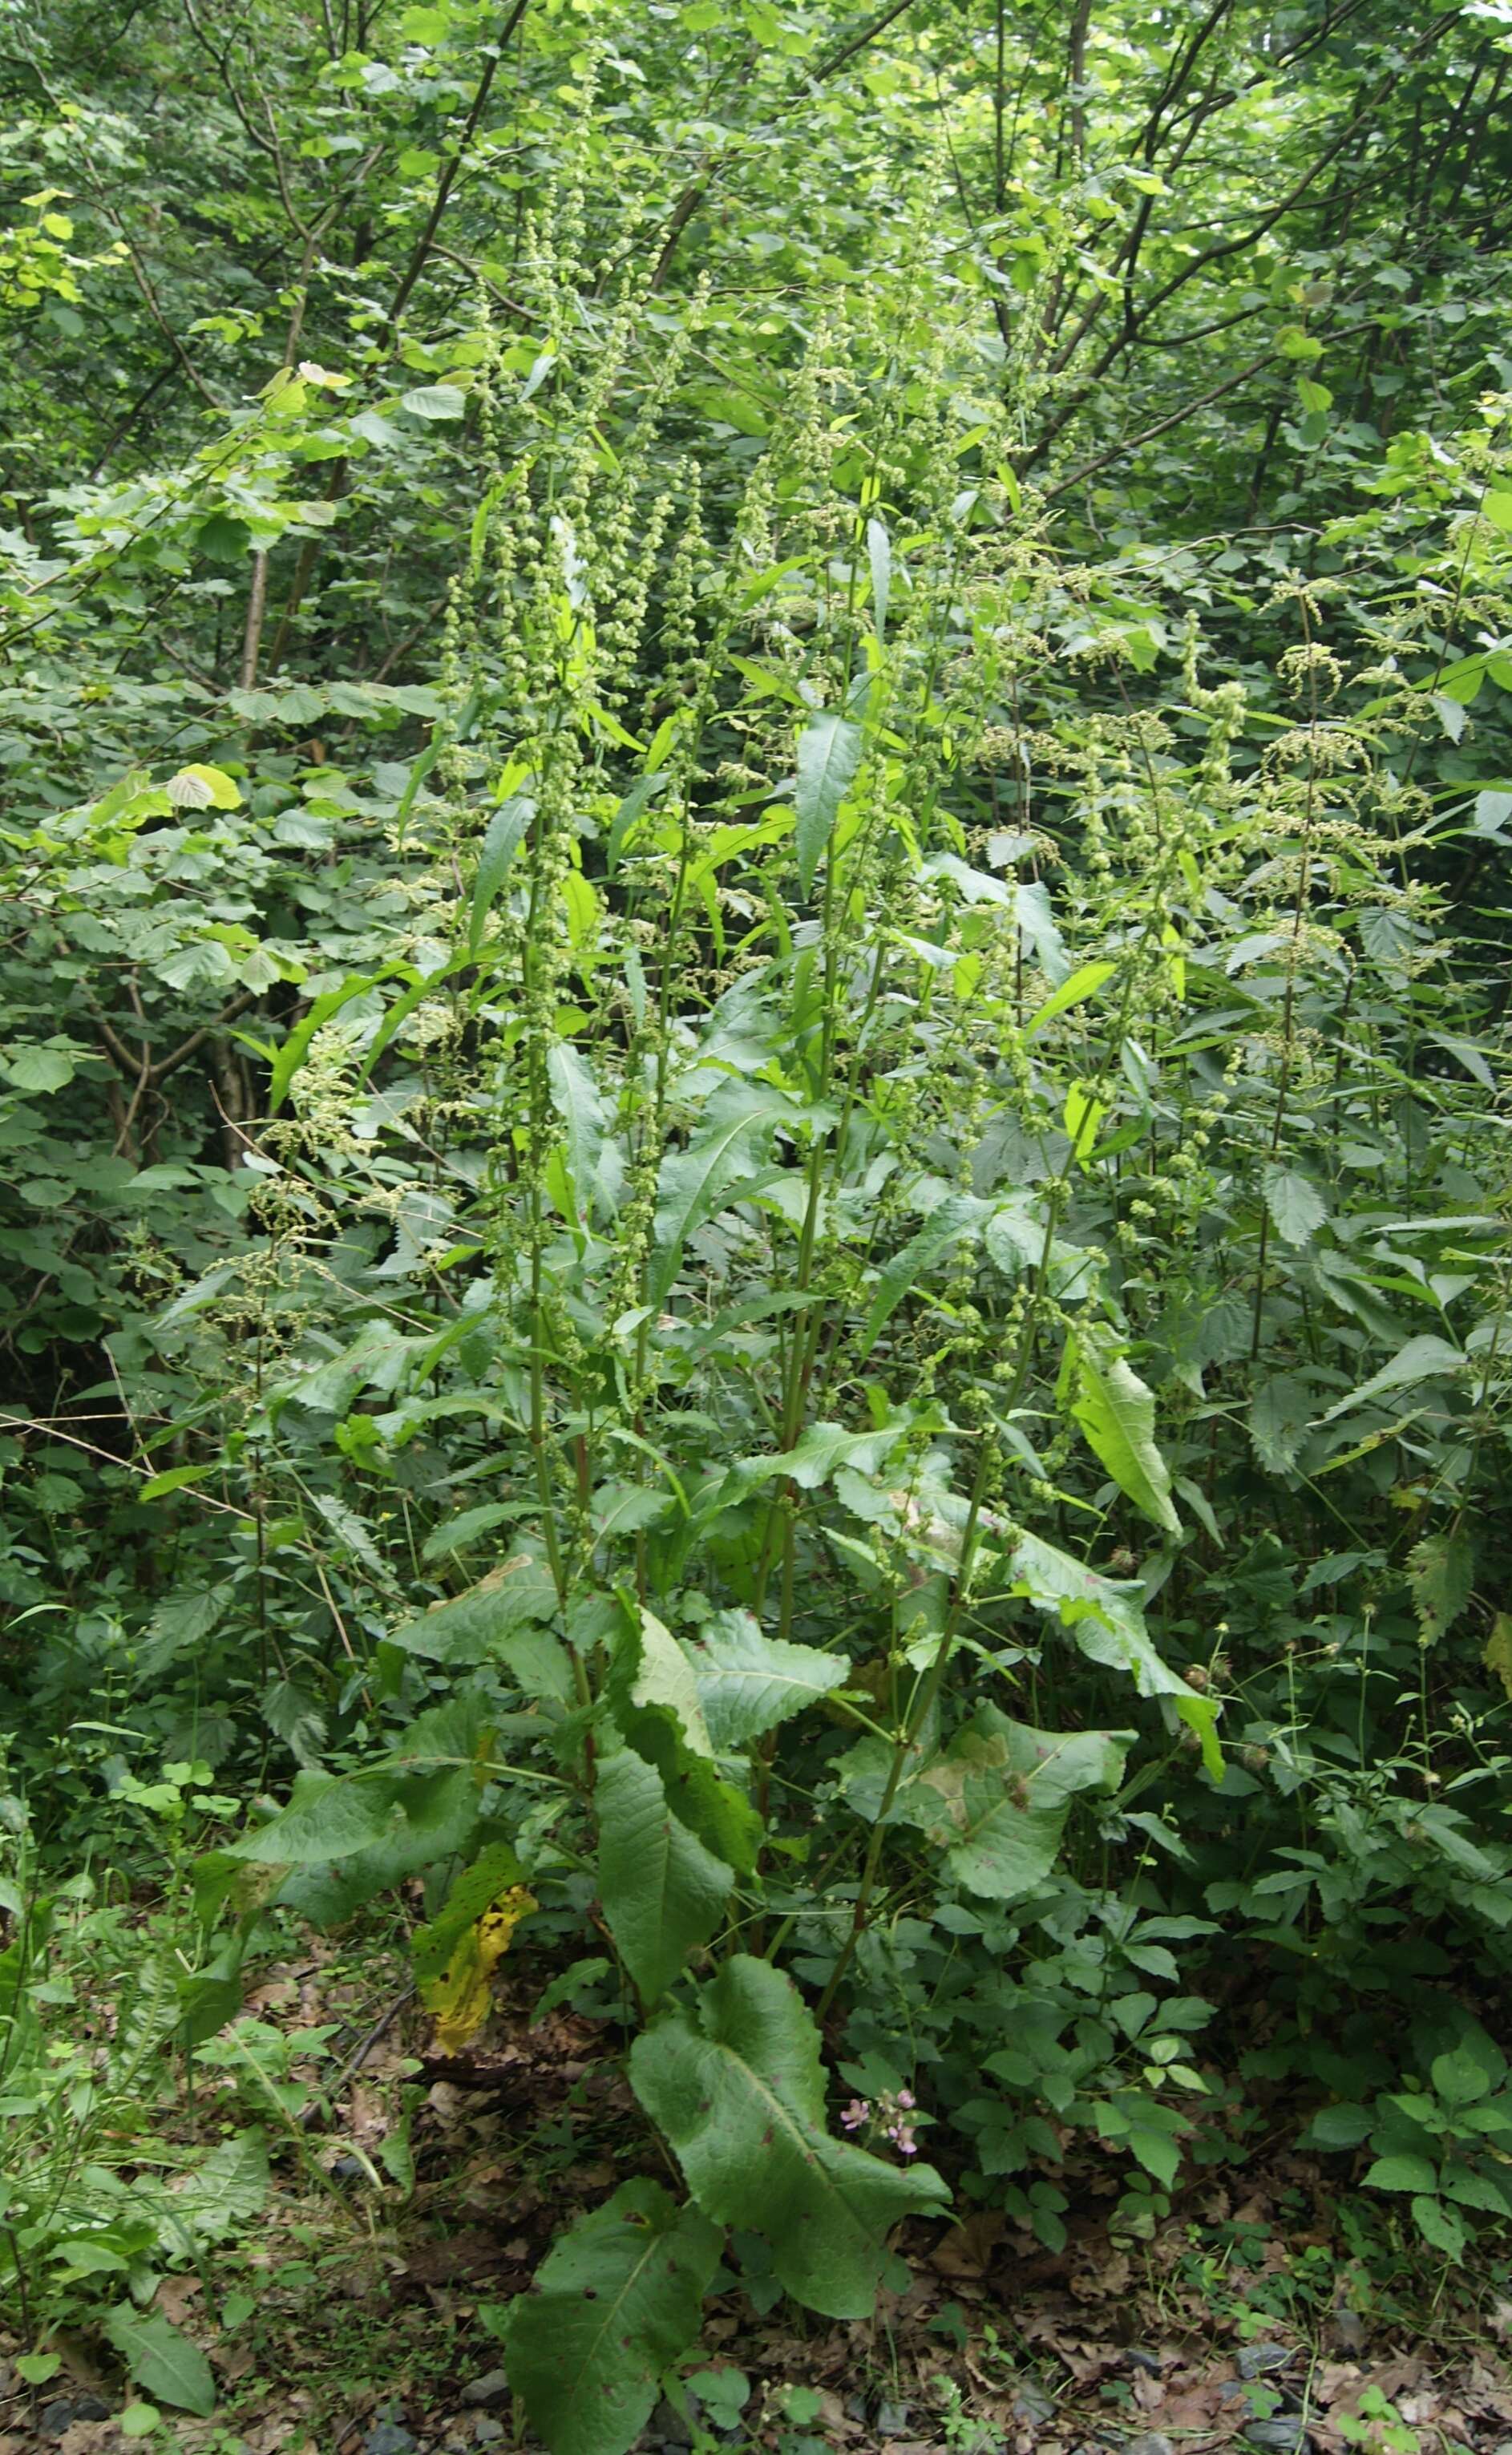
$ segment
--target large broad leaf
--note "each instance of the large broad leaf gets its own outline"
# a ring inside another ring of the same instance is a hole
[[[734,1876],[671,1811],[659,1773],[631,1748],[624,1749],[600,1763],[594,1796],[599,1829],[598,1878],[604,1915],[628,1971],[643,1999],[652,2004],[671,1986],[693,1950],[708,1941],[719,1925]]]
[[[641,2104],[672,2142],[696,2200],[712,2217],[767,2237],[777,2280],[808,2307],[837,2318],[868,2316],[884,2271],[888,2230],[907,2214],[938,2214],[949,2192],[931,2168],[899,2169],[830,2137],[825,2128],[825,2088],[818,2030],[791,1981],[764,1960],[737,1955],[702,1992],[696,2014],[679,2007],[659,2019],[635,2041],[631,2058],[632,2081]]]
[[[1153,1394],[1100,1329],[1089,1324],[1077,1332],[1070,1356],[1077,1390],[1071,1410],[1092,1450],[1121,1491],[1147,1516],[1168,1532],[1179,1533],[1181,1525],[1170,1498],[1170,1474],[1155,1438],[1155,1402]]]
[[[382,1783],[307,1771],[296,1775],[289,1806],[230,1845],[227,1856],[285,1866],[330,1861],[368,1847],[382,1836],[390,1816],[392,1794]]]
[[[739,1083],[715,1094],[688,1148],[673,1152],[661,1163],[655,1225],[655,1257],[652,1272],[651,1300],[660,1304],[675,1279],[687,1238],[718,1208],[731,1185],[748,1172],[749,1146],[756,1134],[789,1113],[789,1104],[770,1088]]]
[[[1139,1696],[1168,1698],[1179,1718],[1199,1734],[1205,1767],[1215,1778],[1221,1778],[1223,1763],[1216,1734],[1217,1708],[1213,1698],[1200,1694],[1165,1663],[1147,1634],[1142,1614],[1142,1588],[1133,1581],[1110,1580],[1034,1535],[1020,1534],[1010,1560],[1015,1589],[1043,1611],[1056,1613],[1086,1658],[1131,1677]]]
[[[558,1609],[558,1595],[549,1568],[542,1554],[523,1548],[461,1594],[434,1605],[395,1633],[390,1641],[404,1650],[449,1665],[472,1664],[486,1660],[510,1661],[509,1640],[523,1629],[553,1617]]]
[[[285,1878],[274,1897],[323,1931],[342,1923],[359,1908],[427,1869],[466,1850],[477,1825],[481,1790],[472,1769],[458,1769],[372,1784],[387,1813],[381,1834],[371,1845],[338,1857],[333,1865],[305,1863]]]
[[[261,2130],[251,2129],[233,2134],[211,2151],[173,2196],[174,2210],[196,2239],[206,2242],[217,2241],[249,2226],[261,2211],[267,2197],[270,2175],[267,2146]]]
[[[951,1874],[969,1891],[998,1900],[1020,1899],[1043,1882],[1053,1870],[1073,1796],[1085,1791],[1114,1792],[1121,1781],[1126,1749],[1134,1735],[1089,1731],[1055,1734],[1018,1724],[985,1704],[941,1755],[907,1784],[909,1819],[922,1825],[944,1850]]]
[[[200,2417],[208,2417],[214,2409],[216,2388],[205,2354],[163,2316],[150,2311],[143,2313],[127,2302],[109,2313],[101,2323],[105,2336],[125,2360],[132,2380],[151,2398]]]
[[[848,1660],[813,1648],[765,1636],[753,1615],[734,1610],[716,1613],[704,1626],[690,1656],[709,1736],[717,1750],[738,1749],[845,1684],[851,1667]]]
[[[639,1613],[638,1647],[630,1692],[633,1706],[664,1706],[675,1718],[687,1746],[696,1755],[711,1756],[715,1751],[701,1704],[698,1682],[690,1660],[665,1625],[650,1611],[642,1608]]]
[[[696,2336],[702,2301],[713,2280],[720,2250],[720,2232],[694,2208],[678,2207],[655,2181],[636,2180],[624,2183],[603,2206],[579,2220],[553,2249],[534,2279],[533,2289],[511,2303],[502,2327],[509,2379],[532,2424],[554,2455],[624,2455],[652,2413],[661,2374],[678,2361]]]
[[[802,1490],[816,1490],[844,1466],[864,1476],[874,1475],[903,1434],[904,1426],[893,1425],[879,1430],[851,1431],[839,1424],[821,1422],[809,1426],[793,1449],[738,1459],[716,1487],[700,1522],[705,1521],[775,1478],[788,1479]]]
[[[862,738],[858,727],[832,711],[816,717],[797,741],[795,801],[797,818],[796,840],[800,886],[805,897],[811,893],[820,857],[827,846],[840,802],[856,776],[860,761]]]

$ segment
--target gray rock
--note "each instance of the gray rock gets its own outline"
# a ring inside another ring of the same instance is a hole
[[[1129,2366],[1152,2376],[1159,2376],[1163,2366],[1161,2358],[1148,2349],[1141,2347],[1129,2347],[1124,2355]]]
[[[368,2170],[360,2159],[346,2153],[334,2160],[329,2170],[333,2179],[341,2181],[364,2181],[368,2179]]]
[[[407,2429],[390,2420],[379,2420],[363,2442],[363,2455],[418,2455],[417,2442]]]
[[[1299,2414],[1278,2414],[1266,2418],[1253,2419],[1244,2424],[1243,2439],[1249,2446],[1262,2450],[1262,2455],[1302,2455],[1307,2444],[1304,2423]]]
[[[1037,2427],[1044,2426],[1055,2417],[1057,2406],[1055,2401],[1037,2381],[1029,2379],[1019,2382],[1014,2393],[1013,2407],[1015,2417],[1023,2424]]]
[[[111,2406],[98,2396],[92,2393],[86,2393],[73,2400],[73,2419],[75,2423],[109,2420],[111,2416]]]
[[[1276,2343],[1259,2343],[1240,2346],[1236,2356],[1236,2364],[1241,2380],[1252,2381],[1287,2366],[1294,2357],[1291,2349]]]
[[[662,2399],[655,2407],[647,2427],[649,2436],[669,2450],[688,2449],[691,2444],[690,2427],[668,2400]]]
[[[40,2431],[46,2437],[60,2438],[72,2424],[74,2409],[71,2400],[59,2397],[49,2402],[39,2412],[37,2425]]]
[[[874,2425],[877,2436],[890,2439],[901,2439],[907,2431],[910,2407],[905,2404],[884,2400],[877,2406]]]
[[[504,2437],[503,2425],[489,2415],[481,2413],[474,2424],[474,2432],[475,2442],[485,2445],[494,2444]]]
[[[488,2372],[461,2389],[460,2400],[464,2405],[485,2408],[507,2401],[511,2392],[508,2378],[503,2369],[496,2368]]]
[[[1119,2455],[1176,2455],[1172,2440],[1162,2432],[1142,2433],[1125,2442]]]

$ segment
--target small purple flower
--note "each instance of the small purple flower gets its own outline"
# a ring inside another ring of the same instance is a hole
[[[912,2110],[915,2106],[917,2101],[912,2091],[906,2088],[901,2088],[897,2093],[896,2101],[898,2107],[907,2110]]]
[[[854,2131],[859,2128],[868,2120],[871,2109],[867,2101],[854,2098],[841,2115],[842,2127],[848,2131]]]
[[[894,2134],[897,2145],[900,2154],[905,2157],[911,2157],[917,2153],[917,2144],[913,2131],[908,2127],[899,2125]]]

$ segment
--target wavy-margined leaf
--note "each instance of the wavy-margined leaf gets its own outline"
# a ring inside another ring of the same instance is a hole
[[[159,2312],[138,2311],[129,2301],[107,2314],[101,2324],[106,2338],[124,2358],[132,2380],[152,2398],[199,2417],[209,2417],[215,2405],[215,2384],[207,2359],[197,2346]]]
[[[1169,1698],[1178,1716],[1199,1734],[1205,1766],[1215,1778],[1221,1778],[1223,1764],[1216,1730],[1218,1707],[1212,1697],[1200,1694],[1165,1663],[1148,1635],[1142,1614],[1142,1589],[1137,1582],[1109,1579],[1037,1536],[1019,1534],[1010,1559],[1014,1589],[1043,1611],[1056,1613],[1086,1658],[1131,1677],[1140,1697]]]
[[[908,1783],[909,1820],[922,1826],[944,1852],[951,1874],[970,1892],[1000,1900],[1022,1899],[1053,1871],[1073,1796],[1086,1791],[1113,1792],[1122,1779],[1125,1753],[1135,1735],[1090,1731],[1053,1734],[1017,1723],[984,1704],[944,1752]]]
[[[726,1961],[693,2011],[679,2007],[656,2019],[632,2049],[631,2075],[636,2097],[672,2142],[695,2198],[710,2216],[767,2237],[777,2280],[804,2304],[831,2317],[868,2316],[885,2267],[887,2232],[905,2215],[940,2212],[949,2192],[932,2168],[898,2169],[827,2134],[819,2031],[790,1979],[764,1960],[738,1955]]]
[[[235,2133],[210,2151],[172,2198],[174,2213],[199,2242],[213,2242],[245,2228],[262,2212],[271,2180],[266,2140],[259,2129],[252,2128]]]
[[[556,2242],[537,2272],[532,2289],[511,2303],[501,2323],[508,2377],[531,2423],[554,2455],[622,2455],[640,2433],[655,2403],[661,2374],[678,2361],[697,2335],[702,2301],[713,2280],[721,2245],[720,2231],[695,2208],[676,2205],[657,2182],[637,2179],[623,2183],[605,2204],[580,2219]]]
[[[733,1610],[716,1613],[704,1625],[690,1656],[705,1723],[716,1749],[738,1749],[844,1685],[851,1667],[848,1659],[814,1648],[766,1636],[752,1614]]]
[[[652,2003],[667,1991],[694,1950],[709,1940],[719,1924],[734,1879],[733,1871],[673,1814],[658,1772],[629,1746],[599,1764],[594,1801],[599,1827],[598,1879],[604,1916],[631,1977],[645,2002]]]
[[[1119,1487],[1143,1513],[1167,1532],[1179,1534],[1181,1526],[1170,1497],[1170,1474],[1155,1438],[1155,1400],[1152,1392],[1096,1325],[1079,1329],[1069,1349],[1076,1392],[1071,1410],[1090,1447]]]
[[[814,718],[797,742],[795,800],[797,816],[796,839],[799,883],[805,898],[811,893],[818,862],[828,844],[841,801],[857,773],[863,738],[857,725],[829,710]]]

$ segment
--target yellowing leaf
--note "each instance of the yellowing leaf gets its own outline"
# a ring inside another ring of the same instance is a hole
[[[1079,1164],[1084,1164],[1094,1147],[1102,1120],[1106,1113],[1106,1105],[1099,1101],[1080,1084],[1073,1084],[1067,1095],[1064,1111],[1064,1126],[1072,1146],[1071,1156]]]
[[[236,782],[222,770],[206,764],[194,763],[180,769],[169,781],[165,789],[170,802],[175,808],[201,809],[211,807],[232,809],[240,806],[241,795]]]
[[[1494,1618],[1482,1657],[1485,1668],[1500,1677],[1508,1696],[1512,1701],[1512,1613],[1499,1612]]]
[[[463,2050],[482,2026],[490,2009],[492,1974],[509,1948],[517,1925],[538,1903],[522,1885],[508,1888],[458,1937],[441,1976],[421,1984],[422,2000],[435,2018],[435,2051],[452,2056]]]

